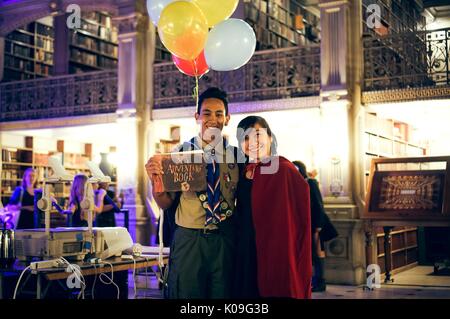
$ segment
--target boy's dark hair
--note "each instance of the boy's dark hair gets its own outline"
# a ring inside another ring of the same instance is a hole
[[[227,93],[224,91],[216,87],[211,87],[207,89],[199,96],[199,97],[197,113],[200,114],[202,106],[203,101],[208,98],[216,98],[222,101],[225,107],[225,115],[228,115],[228,104]]]
[[[300,173],[304,178],[308,178],[308,176],[306,166],[303,162],[299,161],[295,161],[292,163],[296,166]]]
[[[247,130],[254,127],[257,124],[266,129],[268,136],[272,137],[271,151],[272,155],[277,155],[277,149],[278,145],[276,137],[266,120],[262,117],[258,116],[248,116],[240,121],[237,127],[238,129],[236,135],[238,142],[239,149],[243,151],[241,148],[241,144],[246,137]]]

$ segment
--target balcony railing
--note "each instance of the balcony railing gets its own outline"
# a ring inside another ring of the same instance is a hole
[[[450,85],[450,28],[432,31],[420,31],[412,33],[398,34],[381,37],[372,37],[364,39],[364,86],[366,91],[432,86],[446,85]]]
[[[237,70],[229,72],[219,72],[211,71],[203,76],[199,82],[199,92],[210,86],[217,86],[227,91],[230,101],[235,102],[274,99],[281,99],[302,96],[318,95],[320,90],[320,46],[310,46],[306,47],[297,47],[285,49],[258,51],[246,65]],[[195,85],[195,79],[182,74],[172,63],[155,64],[154,82],[155,108],[159,109],[194,105],[193,92]]]
[[[117,107],[117,70],[109,70],[107,71],[94,72],[77,75],[56,76],[42,79],[13,82],[4,83],[0,85],[0,122],[36,119],[76,116],[106,113],[112,113],[116,111]]]
[[[0,122],[65,117],[106,113],[114,113],[117,109],[117,70],[104,71],[81,74],[51,77],[42,79],[11,82],[0,84]],[[258,52],[244,67],[232,72],[217,72],[211,71],[200,79],[199,84],[200,91],[209,86],[218,86],[227,91],[232,102],[288,98],[292,97],[318,95],[320,88],[320,46],[311,46]],[[163,63],[154,65],[154,82],[155,108],[167,108],[194,105],[193,92],[195,85],[195,79],[187,76],[178,71],[172,63]]]

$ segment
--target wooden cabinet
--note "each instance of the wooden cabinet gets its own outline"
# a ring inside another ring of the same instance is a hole
[[[399,271],[403,268],[417,264],[418,258],[418,236],[416,227],[394,227],[391,232],[391,269],[395,271]],[[385,273],[385,244],[384,231],[382,227],[376,227],[377,239],[377,260],[382,272]]]

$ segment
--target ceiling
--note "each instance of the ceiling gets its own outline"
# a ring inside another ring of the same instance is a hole
[[[425,9],[429,9],[427,10],[436,18],[446,18],[450,17],[450,4],[448,0],[423,0],[423,4]]]

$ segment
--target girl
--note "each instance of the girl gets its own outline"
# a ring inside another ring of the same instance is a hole
[[[82,174],[79,174],[75,176],[70,192],[69,209],[73,214],[72,223],[73,227],[88,227],[88,216],[87,211],[80,207],[80,203],[83,201],[86,183],[88,182],[88,177]],[[95,213],[101,213],[103,209],[103,202],[106,192],[104,189],[100,189],[94,197],[95,198],[95,202],[93,214],[93,219],[95,219]]]
[[[282,156],[276,156],[276,141],[268,124],[262,117],[250,116],[241,121],[238,126],[237,137],[240,149],[245,153],[247,163],[239,182],[237,200],[236,227],[237,235],[236,244],[235,287],[235,298],[275,297],[302,298],[311,298],[311,276],[312,272],[311,251],[311,232],[308,185],[293,164]]]
[[[24,171],[22,182],[22,185],[17,187],[14,192],[5,210],[12,211],[20,211],[20,213],[16,227],[16,229],[30,229],[35,227],[34,218],[34,192],[36,188],[37,184],[36,176],[33,168],[29,168]]]

